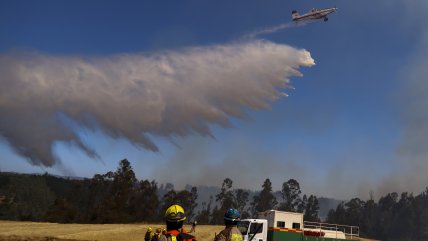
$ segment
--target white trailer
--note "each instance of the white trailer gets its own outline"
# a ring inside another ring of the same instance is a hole
[[[287,212],[275,210],[270,210],[263,212],[258,212],[258,219],[247,219],[241,220],[238,226],[244,237],[244,241],[327,241],[338,241],[350,239],[354,239],[359,236],[359,228],[355,226],[350,226],[324,223],[310,222],[304,222],[302,213]]]

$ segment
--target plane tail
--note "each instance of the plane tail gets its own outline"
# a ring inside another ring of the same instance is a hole
[[[299,17],[299,15],[297,11],[295,10],[293,10],[291,15],[293,20],[294,20]]]

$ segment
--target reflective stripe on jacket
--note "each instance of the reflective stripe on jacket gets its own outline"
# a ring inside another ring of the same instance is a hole
[[[237,227],[233,226],[234,227],[228,227],[223,230],[215,237],[215,241],[243,241],[243,237],[241,233]]]
[[[167,232],[160,237],[159,241],[196,241],[195,237],[187,233],[183,230],[183,232],[180,232],[176,230],[171,230]]]

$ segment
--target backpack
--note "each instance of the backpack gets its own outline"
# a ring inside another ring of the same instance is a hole
[[[171,241],[196,241],[196,240],[194,236],[187,233],[179,232],[175,230],[171,230],[164,235],[167,237],[171,237]]]

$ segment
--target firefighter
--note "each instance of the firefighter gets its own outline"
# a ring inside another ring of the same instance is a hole
[[[144,240],[146,241],[150,241],[151,240],[153,236],[153,232],[151,231],[153,231],[151,227],[148,227],[147,232],[146,232]]]
[[[159,241],[161,234],[162,230],[161,228],[157,228],[156,231],[156,232],[153,236],[151,240],[152,241]]]
[[[186,219],[186,217],[184,213],[184,210],[180,205],[174,204],[167,209],[164,215],[164,217],[166,224],[166,233],[162,235],[161,236],[159,240],[162,241],[196,241],[195,237],[189,234],[182,228],[183,224],[183,223]]]
[[[240,219],[240,214],[238,210],[234,209],[228,209],[224,215],[224,217],[225,229],[220,232],[215,238],[214,240],[217,241],[243,241],[243,237],[241,233],[237,227],[238,222]]]
[[[197,221],[193,221],[191,231],[190,229],[189,233],[195,233],[196,231]]]

